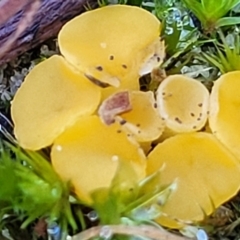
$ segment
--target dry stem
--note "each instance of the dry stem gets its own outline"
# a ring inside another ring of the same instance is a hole
[[[111,235],[115,234],[128,235],[132,235],[145,237],[149,238],[153,240],[190,240],[190,238],[183,237],[175,235],[164,230],[151,226],[147,225],[135,226],[115,225],[110,225],[106,226],[101,226],[93,227],[78,234],[73,237],[72,240],[88,240],[94,237],[100,236],[102,231],[103,231],[103,227],[107,228],[111,234]],[[193,240],[192,237],[191,240]]]

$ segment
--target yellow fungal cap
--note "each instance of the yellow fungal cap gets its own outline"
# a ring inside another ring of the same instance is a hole
[[[145,156],[137,144],[129,141],[125,134],[117,132],[118,128],[115,124],[108,126],[104,125],[97,116],[90,116],[81,119],[71,127],[66,130],[62,135],[57,138],[52,149],[51,155],[53,167],[62,179],[71,181],[78,197],[84,202],[91,203],[90,193],[98,188],[105,187],[109,187],[114,176],[118,165],[118,159],[129,162],[132,166],[140,180],[145,176],[145,170],[146,164]]]
[[[119,123],[123,131],[130,135],[139,142],[150,142],[158,138],[162,133],[164,129],[164,122],[160,116],[158,112],[156,104],[153,93],[152,92],[128,91],[126,90],[115,93],[103,101],[100,107],[98,112],[101,119],[105,124],[109,125],[115,122]]]
[[[148,91],[150,92],[131,91],[130,94],[130,101],[132,106],[132,110],[126,112],[119,115],[116,119],[120,124],[122,129],[133,136],[138,142],[150,142],[160,137],[165,127],[165,123],[159,114],[157,108],[153,92]]]
[[[170,129],[176,132],[191,132],[199,130],[204,126],[207,120],[207,116],[209,104],[209,93],[205,86],[196,80],[183,75],[173,75],[166,78],[160,85],[157,91],[157,102],[159,109],[160,114],[166,121],[166,126]]]
[[[240,150],[239,146],[240,140],[240,96],[239,92],[240,86],[240,71],[233,71],[235,72],[230,72],[223,75],[217,80],[214,83],[210,97],[210,104],[209,125],[214,135],[227,147],[234,153],[240,161]]]
[[[160,217],[157,221],[163,225],[172,228],[177,228],[181,226],[172,219],[177,219],[185,221],[196,221],[203,220],[205,214],[209,215],[218,207],[236,194],[240,187],[240,164],[232,154],[211,134],[194,132],[177,135],[166,140],[162,143],[157,145],[153,151],[149,154],[147,164],[147,176],[163,167],[161,178],[161,184],[169,184],[176,180],[177,186],[176,191],[172,193],[163,208],[163,213],[170,217]]]
[[[52,144],[53,140],[65,130],[68,126],[72,124],[81,116],[92,114],[96,109],[99,103],[101,96],[99,88],[90,82],[81,74],[75,72],[67,62],[60,56],[55,55],[34,67],[34,69],[26,76],[25,80],[17,92],[12,102],[11,113],[14,124],[14,133],[21,147],[33,150],[37,150]]]
[[[104,7],[84,13],[65,24],[58,36],[60,49],[61,53],[65,56],[68,61],[85,73],[88,78],[103,87],[110,85],[115,87],[119,87],[124,76],[134,73],[134,75],[148,72],[162,61],[164,52],[164,45],[159,41],[160,29],[160,22],[154,15],[143,9],[138,7],[122,5],[114,5]]]

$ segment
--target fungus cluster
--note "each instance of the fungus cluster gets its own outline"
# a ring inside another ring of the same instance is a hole
[[[161,169],[162,176],[161,183],[166,184],[176,181],[178,186],[162,209],[164,214],[156,220],[164,226],[179,227],[178,219],[183,221],[198,221],[203,219],[206,214],[211,214],[216,208],[236,194],[240,187],[240,171],[238,143],[240,130],[238,125],[240,99],[237,93],[239,72],[229,73],[217,80],[209,97],[209,92],[200,82],[182,75],[169,76],[160,84],[156,92],[156,99],[153,92],[139,92],[139,77],[159,67],[164,57],[164,43],[159,40],[161,24],[152,14],[138,7],[119,5],[112,5],[84,13],[67,23],[60,32],[58,37],[61,56],[55,55],[36,66],[28,75],[12,101],[11,112],[15,128],[14,133],[21,147],[32,150],[37,150],[51,146],[51,158],[53,167],[62,179],[71,182],[74,191],[80,200],[88,204],[92,203],[91,192],[99,188],[109,186],[116,172],[119,160],[126,162],[133,168],[139,180]],[[206,124],[208,118],[212,132],[208,133],[200,132]],[[158,145],[149,152],[152,142]]]

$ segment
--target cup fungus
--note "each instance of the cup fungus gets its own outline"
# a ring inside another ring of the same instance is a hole
[[[97,116],[88,116],[81,119],[71,127],[67,129],[64,133],[55,140],[52,150],[51,156],[53,167],[60,176],[65,180],[70,180],[78,197],[84,202],[91,203],[90,193],[97,188],[105,187],[109,187],[114,176],[118,165],[118,160],[127,161],[130,163],[140,179],[142,179],[145,175],[146,160],[142,150],[139,148],[138,144],[128,140],[126,135],[118,132],[118,126],[114,124],[110,126],[104,125]]]
[[[166,127],[175,132],[191,132],[199,130],[204,126],[207,120],[207,116],[209,104],[209,93],[205,86],[196,80],[183,75],[173,75],[166,78],[160,85],[157,91],[157,102],[160,114],[166,121]]]
[[[122,5],[114,5],[104,7],[84,13],[65,24],[58,36],[60,51],[67,60],[81,71],[92,81],[102,87],[112,86],[117,87],[121,86],[122,81],[138,81],[138,78],[133,77],[132,79],[126,78],[127,75],[134,76],[144,74],[150,72],[154,67],[159,66],[163,59],[164,55],[164,44],[159,40],[160,30],[160,22],[154,15],[143,9],[138,7]],[[124,85],[128,88],[126,82]],[[131,87],[133,83],[129,83]]]
[[[224,74],[217,80],[214,83],[210,97],[210,104],[209,125],[214,135],[227,147],[234,153],[240,161],[240,123],[240,96],[239,92],[240,82],[239,83],[240,75],[240,71],[235,71]]]
[[[65,130],[67,126],[72,124],[81,116],[92,114],[96,109],[100,101],[101,96],[99,88],[90,82],[81,74],[77,72],[60,56],[55,55],[34,67],[34,69],[28,74],[23,83],[17,92],[12,102],[11,113],[14,124],[14,133],[21,147],[33,150],[37,150],[52,144],[53,140]]]
[[[108,125],[114,122],[118,122],[120,125],[122,130],[133,137],[139,142],[150,142],[158,138],[162,133],[164,129],[164,122],[160,116],[157,109],[154,97],[153,92],[128,91],[121,91],[123,92],[118,92],[112,95],[108,98],[104,100],[99,108],[99,115],[103,122]]]
[[[203,220],[204,216],[212,213],[215,209],[235,195],[238,191],[240,187],[240,165],[236,158],[210,133],[195,132],[193,133],[185,133],[176,135],[157,145],[148,157],[147,166],[147,176],[163,167],[161,174],[161,184],[169,184],[176,180],[177,184],[177,189],[170,196],[163,208],[163,212],[165,216],[160,217],[157,221],[163,225],[172,228],[178,228],[181,224],[174,220],[178,219],[184,221],[198,221]]]

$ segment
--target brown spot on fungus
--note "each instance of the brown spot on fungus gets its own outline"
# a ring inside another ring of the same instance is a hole
[[[90,75],[86,74],[85,73],[85,77],[93,83],[98,86],[102,88],[110,87],[109,86],[109,84],[107,83],[102,82],[98,79],[97,79],[94,77]]]
[[[103,67],[102,66],[98,66],[95,68],[99,71],[103,71]]]
[[[119,123],[122,125],[126,124],[128,122],[126,120],[122,119],[122,121],[121,119]]]
[[[123,64],[122,63],[122,67],[125,69],[127,69],[127,65]]]
[[[194,113],[190,113],[191,116],[194,117],[195,117],[195,114]]]
[[[157,108],[157,103],[155,102],[154,104],[154,108]]]
[[[119,114],[124,112],[129,111],[132,109],[131,103],[130,102],[129,93],[128,91],[124,91],[122,92],[118,92],[110,96],[106,99],[104,100],[99,108],[98,113],[101,119],[104,123],[108,125],[112,124],[115,119],[115,116]]]
[[[114,60],[114,56],[112,54],[109,58],[110,60]]]
[[[201,103],[199,103],[198,106],[201,107],[204,105]]]
[[[180,124],[182,124],[182,121],[177,117],[176,116],[175,121],[178,122]]]

